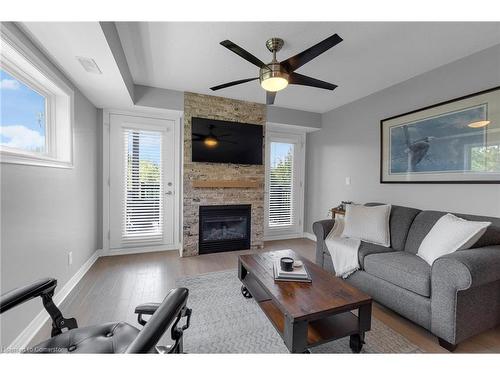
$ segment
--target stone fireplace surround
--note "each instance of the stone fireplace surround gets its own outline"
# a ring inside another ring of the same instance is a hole
[[[251,249],[263,249],[264,221],[264,189],[265,169],[264,165],[247,165],[191,162],[191,117],[201,117],[229,121],[265,125],[266,119],[266,105],[194,93],[185,93],[184,104],[184,122],[183,193],[183,243],[182,256],[191,256],[198,255],[199,227],[199,207],[213,205],[236,205],[251,204]],[[252,187],[194,187],[193,183],[206,180],[235,181],[252,181]]]

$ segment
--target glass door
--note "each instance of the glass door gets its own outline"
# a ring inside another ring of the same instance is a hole
[[[304,135],[269,132],[266,136],[266,181],[265,218],[266,222],[265,229],[265,235],[267,239],[297,237],[302,236],[303,188],[304,137]]]
[[[173,202],[174,190],[174,162],[173,131],[174,121],[121,115],[111,115],[110,168],[110,249],[118,249],[131,247],[172,244],[174,227],[174,206]]]

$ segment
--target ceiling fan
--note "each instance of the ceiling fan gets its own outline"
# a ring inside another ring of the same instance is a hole
[[[294,72],[299,68],[305,64],[336,45],[343,40],[339,35],[335,34],[298,54],[280,62],[277,61],[276,54],[283,46],[284,42],[282,38],[272,38],[266,41],[266,48],[273,54],[272,61],[266,64],[250,53],[229,40],[224,40],[220,44],[256,66],[260,68],[259,77],[238,80],[209,88],[214,91],[244,83],[259,79],[262,87],[266,92],[266,104],[274,104],[276,93],[291,84],[307,86],[330,90],[333,90],[338,86],[333,84]]]
[[[205,146],[209,148],[213,148],[217,146],[220,142],[227,143],[236,144],[236,142],[234,142],[222,139],[222,138],[227,137],[233,135],[231,134],[227,134],[215,135],[213,131],[215,127],[214,125],[209,125],[209,134],[207,134],[193,133],[192,135],[197,137],[198,138],[192,140],[194,141],[198,141],[203,142]]]

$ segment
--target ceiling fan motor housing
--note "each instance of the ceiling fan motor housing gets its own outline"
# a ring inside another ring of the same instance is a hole
[[[289,78],[289,73],[277,62],[273,62],[269,64],[267,64],[268,69],[266,68],[261,68],[260,71],[260,75],[259,77],[261,82],[270,78],[278,77],[286,79],[288,82]]]

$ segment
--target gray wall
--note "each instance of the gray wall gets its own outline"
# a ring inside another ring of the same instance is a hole
[[[134,104],[140,106],[159,108],[182,111],[184,110],[184,92],[140,85],[134,85],[135,97]],[[321,114],[317,113],[292,109],[273,106],[267,106],[267,122],[305,127],[319,129],[322,123],[322,118]]]
[[[98,225],[97,204],[98,200],[97,169],[98,160],[97,153],[97,109],[75,88],[74,159],[74,168],[66,169],[9,164],[0,164],[1,212],[1,293],[43,277],[57,277],[60,289],[90,257],[98,247]],[[2,315],[1,324],[1,348],[9,345],[40,311],[43,306],[38,298]],[[50,64],[36,47],[30,45],[31,50]],[[68,265],[68,251],[73,251],[73,265]],[[57,74],[73,87],[58,70]],[[14,25],[6,25],[17,33]]]
[[[297,110],[292,109],[273,106],[267,106],[267,122],[301,126],[319,129],[322,124],[322,117],[319,113]]]
[[[500,44],[493,47],[421,75],[324,114],[322,121],[322,130],[307,135],[305,231],[312,233],[312,223],[317,220],[326,218],[328,209],[337,205],[342,200],[351,200],[357,202],[378,201],[410,206],[417,208],[500,216],[500,185],[494,184],[379,184],[380,120],[389,117],[443,101],[500,85]],[[346,176],[351,176],[351,185],[345,185]]]
[[[134,105],[158,108],[182,111],[184,110],[184,92],[180,91],[164,89],[154,87],[139,85],[134,85],[135,96]]]

